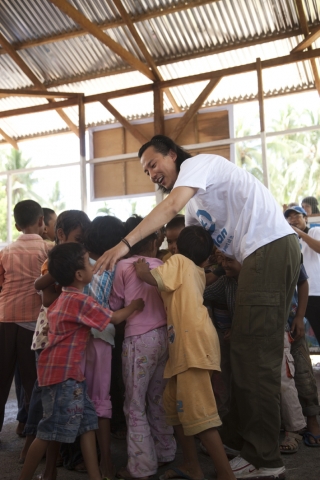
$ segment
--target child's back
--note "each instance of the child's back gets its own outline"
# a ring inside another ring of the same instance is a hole
[[[110,297],[110,305],[113,310],[116,310],[131,303],[134,298],[142,298],[145,303],[145,309],[141,312],[137,312],[134,317],[126,323],[125,332],[125,337],[142,334],[159,327],[166,325],[167,319],[162,299],[157,289],[149,285],[142,281],[136,276],[134,264],[140,256],[135,255],[129,258],[121,260],[117,265],[113,287]],[[151,268],[155,268],[162,265],[162,261],[153,257],[144,257],[146,262],[148,262]]]

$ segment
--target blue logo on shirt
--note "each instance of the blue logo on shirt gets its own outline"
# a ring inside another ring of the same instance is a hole
[[[196,212],[197,218],[198,216],[199,221],[203,227],[204,228],[211,234],[215,231],[215,223],[213,223],[212,218],[209,213],[204,210],[199,210]]]

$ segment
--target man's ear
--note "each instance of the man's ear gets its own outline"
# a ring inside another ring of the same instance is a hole
[[[15,222],[15,227],[17,230],[17,231],[21,232],[22,230]]]
[[[176,161],[177,157],[176,151],[175,153],[173,150],[169,150],[168,154],[172,159],[174,162]]]

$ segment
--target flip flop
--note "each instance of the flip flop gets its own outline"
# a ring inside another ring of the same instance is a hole
[[[305,445],[311,447],[320,447],[320,443],[311,443],[309,439],[310,439],[311,436],[315,441],[315,442],[320,439],[320,435],[314,435],[310,432],[305,432],[303,435],[303,440]]]
[[[176,480],[180,479],[189,480],[194,480],[193,478],[178,468],[176,467],[171,467],[170,469],[165,472],[165,474],[160,476],[159,479],[160,480]],[[176,473],[176,476],[172,477],[166,477],[166,474],[168,471],[172,471]],[[201,479],[204,480],[206,479]]]

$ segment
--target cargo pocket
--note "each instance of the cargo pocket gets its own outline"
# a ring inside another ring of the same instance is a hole
[[[259,291],[253,292],[239,291],[235,314],[235,323],[233,326],[234,333],[259,337],[270,336],[278,333],[279,326],[284,329],[284,320],[280,314],[280,292],[278,291],[263,292]]]

